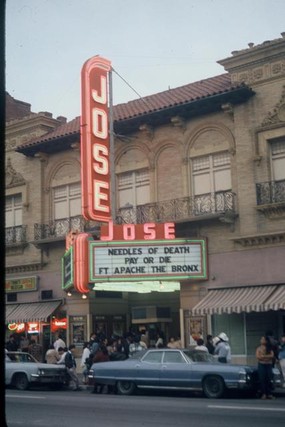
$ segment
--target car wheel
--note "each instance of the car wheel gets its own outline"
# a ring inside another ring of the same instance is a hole
[[[203,390],[206,397],[211,398],[218,398],[222,397],[225,391],[225,385],[223,380],[221,377],[213,375],[209,375],[211,376],[206,377],[203,382]]]
[[[24,390],[28,389],[29,385],[29,383],[28,379],[26,375],[22,373],[20,373],[16,375],[13,381],[13,382],[15,386],[18,390]]]
[[[118,381],[117,384],[117,390],[119,394],[124,395],[129,395],[133,394],[136,388],[135,384],[133,382],[129,381]]]

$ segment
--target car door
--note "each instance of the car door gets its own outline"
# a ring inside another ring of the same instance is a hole
[[[169,351],[165,351],[163,356],[160,373],[160,386],[170,388],[189,388],[192,386],[193,374],[193,370],[191,362],[185,357],[181,351],[177,350],[173,350]]]
[[[12,366],[13,368],[13,363],[8,355],[6,355],[5,358],[5,384],[7,385],[11,383],[11,380],[13,372]]]
[[[155,387],[159,386],[160,377],[161,363],[163,352],[160,350],[151,350],[145,354],[141,360],[136,364],[136,381],[137,385],[148,387]]]

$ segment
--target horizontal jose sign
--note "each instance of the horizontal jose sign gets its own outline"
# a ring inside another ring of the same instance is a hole
[[[101,242],[91,242],[89,247],[90,253],[89,259],[90,261],[90,282],[119,281],[124,281],[153,280],[154,278],[158,280],[167,280],[208,279],[206,240],[202,239],[189,240],[187,239],[172,239],[170,240],[134,241],[130,242],[123,241]]]

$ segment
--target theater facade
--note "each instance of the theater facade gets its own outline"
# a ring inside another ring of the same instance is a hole
[[[115,334],[121,335],[130,329],[148,332],[151,346],[155,341],[157,332],[161,330],[167,340],[171,335],[180,336],[185,347],[193,344],[198,336],[225,331],[230,338],[234,361],[254,362],[254,352],[261,335],[270,328],[277,337],[285,331],[285,44],[283,32],[280,38],[234,52],[227,58],[217,62],[222,66],[220,75],[114,106],[113,111],[114,156],[109,178],[115,182],[114,200],[115,212],[113,219],[114,234],[112,239],[104,240],[113,230],[102,228],[102,222],[95,217],[82,215],[82,169],[81,149],[82,123],[78,117],[69,122],[46,113],[32,113],[24,102],[8,99],[18,113],[6,122],[6,312],[7,334],[21,323],[25,333],[35,334],[46,346],[57,329],[65,334],[67,342],[76,344],[79,352],[92,331],[101,330],[108,336]],[[85,279],[78,288],[74,276],[73,240],[74,235],[85,235],[88,264]],[[170,224],[172,235],[154,235],[157,226],[163,234],[165,224]],[[37,332],[29,332],[28,322],[38,322]],[[136,234],[139,226],[143,229],[146,224],[153,224],[142,234]],[[96,194],[104,194],[105,183]],[[102,195],[96,206],[104,206]],[[98,155],[104,157],[106,153],[104,148]]]

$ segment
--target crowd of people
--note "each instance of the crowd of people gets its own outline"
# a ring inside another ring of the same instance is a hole
[[[150,344],[147,333],[144,331],[140,333],[129,332],[123,336],[112,335],[109,341],[103,333],[92,333],[89,341],[84,343],[80,366],[83,376],[83,383],[88,383],[88,372],[93,363],[98,363],[107,361],[122,360],[133,357],[135,353],[139,352],[148,348]],[[76,348],[74,344],[67,346],[62,336],[58,334],[53,344],[51,344],[44,355],[42,346],[33,339],[29,340],[23,336],[18,342],[13,333],[4,347],[9,351],[27,351],[39,362],[43,361],[50,364],[62,364],[66,366],[67,372],[71,383],[74,384],[73,390],[81,390],[76,367],[75,352]],[[272,331],[268,331],[261,337],[260,344],[256,349],[256,358],[261,389],[262,394],[260,399],[273,399],[272,388],[273,367],[278,366],[285,382],[285,335],[283,335],[279,341],[275,339]],[[223,332],[216,336],[207,335],[205,343],[203,337],[197,338],[195,349],[200,351],[204,351],[215,356],[220,363],[231,363],[231,348],[228,336]],[[165,337],[162,332],[158,332],[156,339],[151,346],[157,348],[182,348],[180,337],[171,336],[168,342],[165,341]],[[95,385],[93,393],[102,392],[102,388]]]

